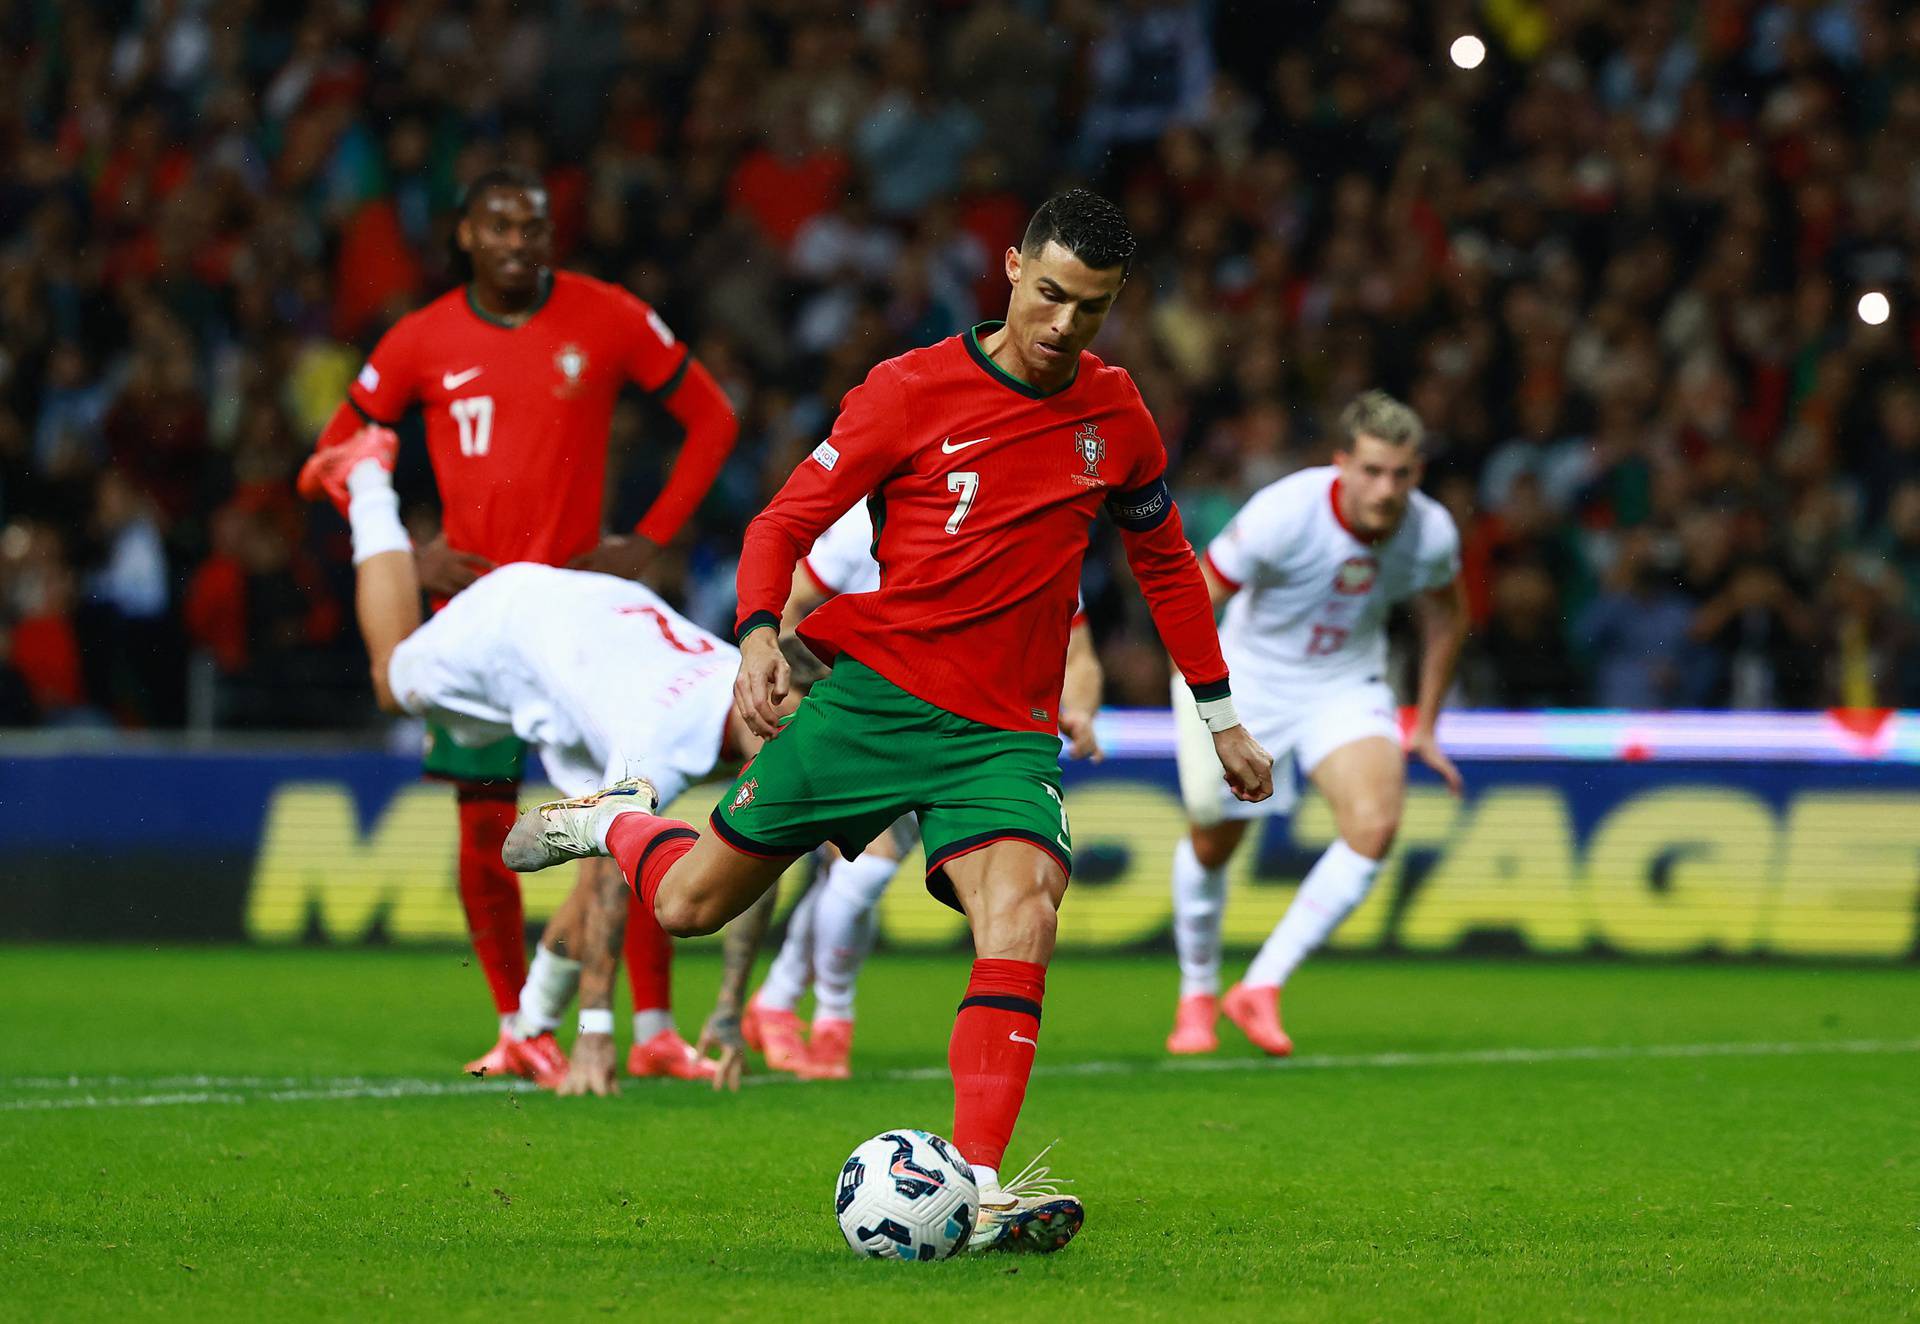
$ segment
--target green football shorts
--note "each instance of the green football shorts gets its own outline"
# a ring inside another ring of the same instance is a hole
[[[522,779],[527,746],[519,737],[509,736],[483,746],[465,746],[458,744],[444,728],[429,722],[423,758],[423,773],[430,778],[460,783],[519,783]]]
[[[947,905],[960,908],[943,866],[963,855],[1004,839],[1025,840],[1052,855],[1071,874],[1071,837],[1061,793],[1058,738],[1045,733],[1005,731],[954,715],[907,693],[868,667],[844,655],[730,786],[710,817],[713,828],[725,842],[740,852],[765,857],[798,856],[829,840],[852,857],[908,812],[917,813],[926,854],[928,891]]]

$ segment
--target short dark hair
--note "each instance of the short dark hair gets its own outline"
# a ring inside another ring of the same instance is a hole
[[[1120,208],[1103,196],[1084,189],[1071,189],[1050,198],[1035,212],[1025,232],[1020,251],[1035,255],[1050,242],[1057,242],[1087,266],[1098,271],[1120,266],[1124,277],[1129,275],[1137,244]]]
[[[540,194],[544,202],[547,189],[541,178],[531,170],[515,165],[503,165],[488,169],[472,180],[461,197],[459,211],[462,218],[468,215],[486,193],[496,189],[505,189]]]

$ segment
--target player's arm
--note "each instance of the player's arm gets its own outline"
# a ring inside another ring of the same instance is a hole
[[[1146,599],[1159,636],[1195,695],[1202,717],[1212,733],[1227,781],[1237,798],[1247,802],[1266,800],[1272,793],[1271,758],[1245,730],[1234,711],[1214,617],[1214,602],[1188,541],[1163,473],[1131,489],[1114,493],[1107,501],[1108,511],[1120,531],[1125,554]]]
[[[683,429],[684,438],[662,491],[628,537],[611,537],[570,564],[576,567],[637,579],[664,545],[672,541],[705,498],[736,443],[739,427],[737,416],[720,385],[687,346],[679,344],[656,313],[639,300],[623,293],[618,298],[619,315],[629,349],[626,367],[628,377],[657,400]]]
[[[770,923],[778,893],[778,886],[769,889],[747,910],[730,922],[723,931],[723,972],[715,1007],[704,1028],[697,1047],[703,1056],[710,1048],[719,1052],[719,1070],[714,1079],[714,1088],[738,1091],[744,1068],[746,1047],[739,1025],[753,965]]]
[[[792,590],[796,567],[813,544],[841,515],[880,486],[895,462],[891,423],[903,415],[902,394],[884,373],[885,363],[845,396],[831,435],[800,464],[767,508],[751,522],[744,537],[737,575],[736,637],[742,654],[735,694],[736,706],[753,733],[768,739],[778,730],[778,708],[790,690],[790,671],[778,642],[780,621]]]
[[[613,993],[632,894],[617,866],[606,858],[585,859],[574,895],[579,905],[579,937],[572,945],[581,962],[578,1001],[581,1029],[571,1049],[568,1074],[556,1092],[565,1096],[617,1094],[616,1051],[612,1030]]]
[[[1454,794],[1461,794],[1464,784],[1459,771],[1437,743],[1436,726],[1441,704],[1452,685],[1468,631],[1469,617],[1464,581],[1456,574],[1450,582],[1414,596],[1412,608],[1422,645],[1415,724],[1407,748],[1441,776]]]
[[[1069,638],[1059,716],[1060,730],[1069,742],[1069,757],[1100,762],[1105,757],[1095,734],[1094,720],[1100,707],[1104,676],[1085,616],[1078,616],[1073,624]]]

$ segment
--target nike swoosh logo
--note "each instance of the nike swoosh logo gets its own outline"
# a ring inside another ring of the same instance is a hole
[[[464,372],[456,374],[452,373],[443,374],[442,383],[444,389],[450,391],[455,389],[476,377],[483,371],[483,367],[474,367]]]
[[[1021,1035],[1017,1032],[1010,1032],[1009,1037],[1010,1041],[1026,1044],[1037,1048],[1037,1041]]]
[[[949,437],[944,441],[941,448],[944,454],[952,454],[986,441],[991,438],[985,436],[956,444]]]

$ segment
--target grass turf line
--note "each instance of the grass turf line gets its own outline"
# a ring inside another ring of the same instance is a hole
[[[837,1165],[855,1142],[889,1125],[948,1126],[950,1095],[940,1074],[709,1095],[693,1087],[634,1084],[619,1101],[560,1100],[521,1091],[442,1097],[8,1113],[0,1123],[1,1225],[14,1318],[391,1314],[473,1319],[526,1310],[649,1316],[668,1309],[704,1318],[871,1318],[885,1310],[944,1320],[989,1310],[1146,1319],[1200,1306],[1223,1318],[1890,1318],[1914,1310],[1920,1285],[1920,1150],[1913,1118],[1920,1063],[1912,1054],[1589,1059],[1411,1065],[1390,1071],[1264,1070],[1073,1075],[1074,1064],[1159,1062],[1175,982],[1169,960],[1065,958],[1050,985],[1041,1061],[1013,1162],[1059,1135],[1055,1159],[1090,1205],[1088,1233],[1059,1257],[908,1267],[858,1262],[838,1240],[828,1206]],[[191,1076],[281,1080],[447,1076],[490,1037],[480,976],[449,953],[15,948],[0,953],[0,1003],[9,1013],[0,1078],[126,1077],[131,1083]],[[1912,1039],[1920,1030],[1915,971],[1332,960],[1307,967],[1286,1006],[1304,1058],[1584,1046]],[[938,1066],[965,972],[958,958],[885,958],[862,986],[858,1069],[899,1074]],[[716,968],[696,958],[679,979],[684,1028],[695,1028]],[[1252,1056],[1227,1026],[1224,1055]],[[33,1093],[0,1083],[0,1100]]]

